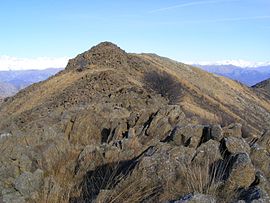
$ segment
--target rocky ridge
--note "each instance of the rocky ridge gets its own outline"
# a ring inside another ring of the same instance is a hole
[[[1,151],[0,166],[0,201],[7,202],[240,202],[269,202],[270,157],[269,132],[266,128],[269,114],[268,99],[263,100],[247,88],[224,78],[218,78],[192,67],[153,55],[145,54],[140,55],[128,54],[113,44],[106,42],[99,45],[69,61],[66,69],[48,80],[31,86],[5,101],[0,108],[0,147]],[[144,84],[144,75],[151,71],[168,73],[182,88],[179,103],[171,104],[169,100]],[[231,92],[224,102],[234,102],[234,92],[242,91],[238,98],[242,103],[230,108],[221,104],[210,107],[206,101],[211,101],[210,105],[216,104],[219,92],[209,93],[199,100],[198,96],[208,91],[207,84],[197,84],[195,76],[214,80],[215,85],[225,84]],[[229,119],[239,123],[218,125],[219,117],[210,124],[211,119],[205,115],[206,121],[202,122],[202,109],[218,112],[221,108],[220,118]],[[240,106],[242,111],[238,114],[241,119],[233,118],[239,112],[234,109]],[[251,112],[243,112],[241,108],[251,108]],[[255,110],[250,107],[258,108],[256,116],[252,114]],[[192,107],[197,109],[197,114],[193,111]],[[241,122],[249,116],[246,122]]]

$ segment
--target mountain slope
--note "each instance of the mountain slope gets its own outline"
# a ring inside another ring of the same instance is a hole
[[[269,99],[270,95],[270,79],[266,79],[268,80],[260,81],[262,82],[255,84],[257,85],[255,85],[251,87],[259,91],[268,96]]]
[[[229,79],[211,74],[194,67],[152,54],[129,54],[112,43],[104,42],[70,60],[66,68],[47,80],[32,85],[6,100],[0,107],[0,146],[1,152],[0,163],[0,201],[9,202],[16,201],[45,202],[163,202],[181,197],[185,199],[187,194],[193,194],[191,198],[207,198],[206,202],[211,202],[213,198],[220,202],[227,198],[231,200],[251,200],[265,198],[264,193],[269,191],[268,182],[270,160],[268,156],[269,133],[261,133],[269,127],[270,107],[269,100],[247,87]],[[212,169],[221,170],[221,175],[208,177]],[[249,195],[258,190],[259,197]],[[149,73],[154,80],[148,80]],[[260,169],[259,178],[256,172]],[[222,123],[222,127],[216,123]]]

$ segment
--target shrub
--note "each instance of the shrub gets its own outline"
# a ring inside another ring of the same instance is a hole
[[[164,71],[162,72],[151,71],[151,72],[146,73],[144,77],[144,82],[146,86],[154,91],[167,99],[168,99],[170,104],[174,104],[177,103],[180,97],[182,88],[180,83],[171,75]]]

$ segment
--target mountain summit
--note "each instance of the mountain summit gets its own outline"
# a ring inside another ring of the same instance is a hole
[[[0,145],[2,150],[0,160],[0,201],[9,202],[79,202],[168,202],[189,200],[191,201],[220,202],[227,198],[227,202],[242,200],[250,201],[260,199],[266,199],[269,192],[269,137],[270,107],[269,100],[258,92],[232,80],[211,74],[194,67],[152,54],[129,54],[110,42],[104,42],[68,61],[67,68],[45,81],[33,85],[4,101],[0,107]]]
[[[125,63],[127,61],[127,57],[128,57],[127,53],[121,49],[116,45],[110,42],[103,42],[95,46],[89,50],[79,55],[74,59],[70,60],[67,66],[67,69],[74,69],[80,70],[92,68],[97,65],[102,66],[106,66],[112,68]]]

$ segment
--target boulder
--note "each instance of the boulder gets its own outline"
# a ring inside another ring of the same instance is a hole
[[[192,148],[197,148],[202,138],[203,134],[204,126],[202,125],[189,125],[181,127],[179,126],[175,127],[171,134],[171,143],[177,146],[186,146]]]
[[[250,156],[254,165],[264,173],[267,177],[268,178],[270,178],[270,169],[269,171],[270,165],[270,157],[268,151],[264,148],[260,146],[257,144],[255,144],[251,149],[251,151]]]
[[[22,173],[18,178],[17,177],[14,183],[14,186],[18,192],[19,191],[25,198],[35,199],[37,194],[40,190],[43,184],[43,179],[44,173],[42,170],[38,169],[33,173],[27,172]]]
[[[223,137],[223,131],[220,125],[212,125],[211,128],[211,135],[212,139],[216,140],[217,141],[221,141]]]
[[[255,179],[255,169],[250,158],[247,153],[241,153],[234,156],[232,162],[233,160],[232,166],[230,170],[229,176],[225,184],[224,191],[223,189],[224,194],[232,194],[234,190],[235,191],[236,191],[241,188],[247,188],[252,184]]]
[[[207,165],[209,166],[215,162],[222,159],[219,148],[220,144],[220,143],[214,140],[210,140],[205,143],[202,144],[197,148],[196,153],[193,159],[193,164],[203,165]]]
[[[24,197],[19,193],[21,192],[15,191],[8,193],[3,195],[2,200],[1,202],[1,195],[0,198],[0,202],[3,203],[26,203],[26,201]]]
[[[250,147],[248,143],[242,138],[238,137],[231,136],[229,137],[224,138],[225,142],[225,145],[228,151],[229,152],[233,154],[244,153],[245,153],[249,154],[250,152]]]
[[[238,123],[234,123],[232,124],[231,124],[223,128],[223,135],[224,137],[228,137],[232,136],[241,138],[242,136],[242,124]]]
[[[214,196],[208,195],[197,193],[194,194],[189,194],[182,197],[181,199],[177,200],[170,201],[167,203],[216,203],[217,201]]]

